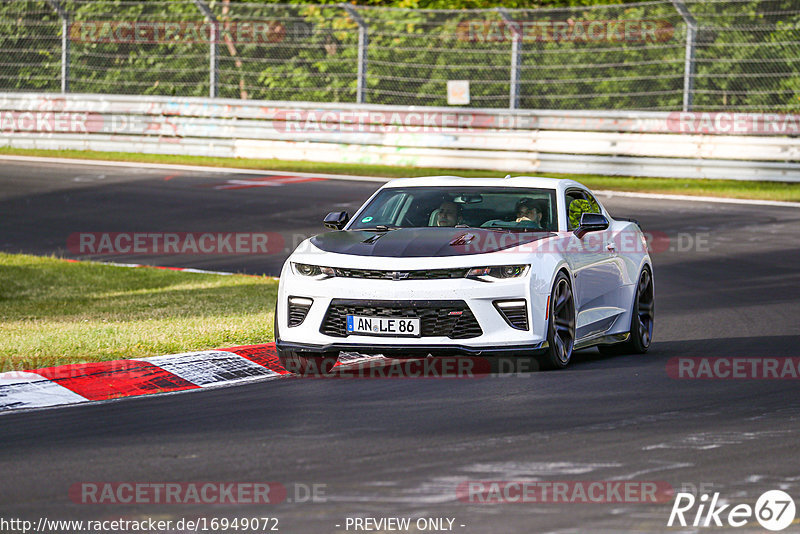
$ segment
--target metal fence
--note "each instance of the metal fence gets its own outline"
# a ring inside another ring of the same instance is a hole
[[[795,0],[669,0],[558,9],[416,10],[345,5],[284,5],[235,0],[6,0],[0,3],[0,91],[22,91],[220,97],[224,98],[430,106],[448,105],[448,81],[469,81],[469,108],[563,109],[800,111],[800,4]],[[463,83],[450,96],[466,97]]]

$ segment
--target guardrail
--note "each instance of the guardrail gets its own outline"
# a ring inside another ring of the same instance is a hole
[[[189,155],[492,170],[520,173],[552,172],[665,177],[714,178],[800,182],[800,115],[658,112],[485,110],[444,107],[403,107],[213,99],[101,95],[0,93],[0,146],[48,149],[75,149]]]

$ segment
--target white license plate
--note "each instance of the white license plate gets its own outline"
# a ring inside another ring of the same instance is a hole
[[[382,317],[370,317],[351,315],[347,315],[347,332],[353,334],[359,334],[380,336],[382,335],[400,337],[418,337],[421,335],[420,330],[420,318]]]

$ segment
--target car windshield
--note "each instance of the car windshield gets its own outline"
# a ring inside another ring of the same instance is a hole
[[[390,230],[394,228],[408,228],[454,226],[523,231],[557,231],[555,190],[534,188],[482,187],[449,187],[422,187],[390,188],[380,191],[359,214],[347,229],[352,230]]]

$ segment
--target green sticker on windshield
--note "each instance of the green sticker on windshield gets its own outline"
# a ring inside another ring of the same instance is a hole
[[[373,220],[373,218],[372,216],[369,216],[362,218],[361,222],[363,223],[367,223]]]

